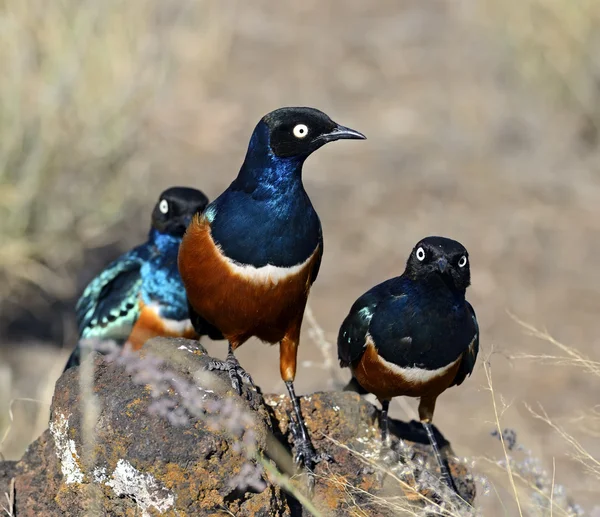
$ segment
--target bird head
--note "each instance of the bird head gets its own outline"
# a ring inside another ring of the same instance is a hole
[[[460,291],[465,291],[470,284],[470,266],[468,253],[465,247],[457,241],[443,237],[427,237],[418,242],[413,249],[407,262],[406,271],[409,276],[414,279],[421,279],[440,278],[450,287]]]
[[[182,237],[186,230],[194,214],[203,212],[208,203],[208,199],[204,193],[194,188],[180,187],[171,187],[163,192],[154,208],[152,215],[152,226],[161,233],[165,233],[177,237]]]
[[[300,107],[286,107],[275,110],[264,116],[257,127],[256,132],[262,124],[266,126],[268,134],[268,144],[272,153],[279,158],[298,158],[302,160],[327,143],[342,139],[367,139],[362,133],[336,123],[324,113],[314,108]]]

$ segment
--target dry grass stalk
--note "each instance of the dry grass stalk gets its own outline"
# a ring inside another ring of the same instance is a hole
[[[14,517],[15,515],[14,511],[15,501],[15,479],[13,478],[10,483],[9,488],[9,492],[4,494],[7,502],[5,507],[4,504],[0,504],[0,507],[6,515],[8,517]]]
[[[494,411],[496,429],[499,434],[500,439],[506,463],[507,474],[510,485],[513,492],[514,499],[517,506],[520,517],[523,517],[522,509],[511,466],[511,464],[508,452],[505,442],[500,421],[500,413],[499,413],[494,390],[490,364],[488,358],[484,362],[484,369]]]

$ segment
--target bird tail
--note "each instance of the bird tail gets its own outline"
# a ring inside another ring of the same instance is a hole
[[[354,377],[352,377],[352,378],[349,382],[343,389],[343,391],[348,391],[357,393],[360,395],[364,395],[370,393],[362,387]]]
[[[78,344],[71,354],[63,371],[63,373],[65,372],[69,369],[80,365],[81,361],[81,349],[79,345],[80,344]]]

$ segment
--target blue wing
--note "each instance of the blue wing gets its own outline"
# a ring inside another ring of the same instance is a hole
[[[468,301],[466,302],[472,318],[476,331],[475,335],[468,349],[464,355],[454,381],[452,385],[459,385],[464,381],[467,376],[470,376],[474,368],[479,350],[479,328],[475,313],[473,308]]]
[[[338,336],[338,358],[342,367],[345,367],[358,360],[363,354],[366,344],[366,339],[371,321],[379,303],[386,297],[390,280],[374,287],[357,299],[351,308],[349,313],[342,324]]]
[[[322,228],[319,220],[318,239],[320,244],[320,248],[318,252],[318,256],[316,258],[315,264],[312,271],[310,284],[312,285],[315,281],[318,275],[322,261],[323,254],[324,244],[322,236]]]

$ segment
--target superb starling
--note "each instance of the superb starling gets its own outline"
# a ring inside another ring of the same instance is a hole
[[[341,139],[365,139],[363,134],[333,122],[325,113],[311,108],[283,108],[271,112],[261,119],[252,134],[245,159],[235,180],[201,215],[194,218],[183,239],[179,255],[179,268],[192,310],[192,322],[199,323],[205,321],[217,328],[229,342],[229,352],[226,361],[214,361],[209,369],[228,371],[233,387],[241,394],[240,381],[252,383],[250,376],[242,369],[233,352],[253,335],[270,344],[280,343],[280,372],[289,393],[296,417],[295,428],[296,462],[311,470],[319,460],[310,440],[293,386],[301,324],[310,288],[317,276],[323,251],[323,241],[320,221],[303,186],[302,167],[307,157],[326,143]]]
[[[464,296],[470,281],[470,269],[468,251],[459,242],[443,237],[426,237],[414,247],[402,275],[384,282],[370,289],[355,302],[340,329],[338,339],[338,354],[341,366],[351,368],[354,381],[367,392],[375,394],[382,404],[381,420],[382,442],[388,446],[388,411],[390,400],[397,396],[420,397],[419,416],[428,436],[445,481],[452,487],[452,479],[441,457],[431,424],[437,397],[449,387],[461,384],[473,370],[479,347],[479,330],[474,310]]]
[[[157,336],[186,337],[198,337],[189,319],[188,307],[185,292],[177,266],[177,256],[182,237],[193,215],[202,211],[208,203],[208,198],[200,191],[192,188],[172,187],[161,194],[152,214],[152,224],[147,241],[124,254],[111,263],[88,284],[76,306],[76,314],[80,339],[91,339],[114,340],[120,344],[129,342],[133,349],[140,349],[149,338]],[[78,345],[69,358],[65,370],[81,363],[82,347]]]

